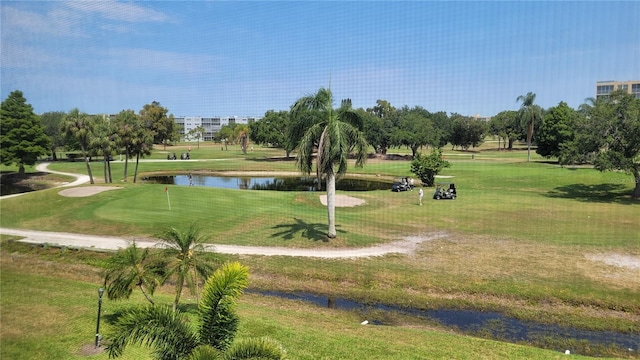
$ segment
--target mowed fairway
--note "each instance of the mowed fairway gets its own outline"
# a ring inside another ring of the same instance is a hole
[[[593,329],[607,329],[640,334],[640,202],[628,198],[634,184],[631,175],[613,172],[602,173],[586,168],[564,168],[539,160],[528,163],[522,161],[526,154],[484,151],[473,156],[463,153],[446,154],[452,166],[441,175],[452,176],[441,181],[455,181],[460,196],[454,201],[432,201],[432,189],[425,189],[425,206],[418,206],[417,192],[394,193],[390,191],[338,192],[366,200],[364,205],[336,209],[338,239],[326,242],[326,208],[319,202],[319,193],[231,190],[197,187],[156,185],[115,182],[121,189],[81,198],[60,197],[56,188],[1,200],[1,227],[112,235],[133,238],[153,237],[168,226],[185,227],[196,221],[211,243],[309,248],[356,248],[435,233],[446,233],[445,237],[422,243],[414,254],[345,260],[333,260],[230,255],[223,258],[238,259],[251,267],[252,288],[288,291],[301,290],[368,301],[427,308],[442,306],[497,310],[526,319],[533,319]],[[367,351],[356,346],[360,341],[374,342],[354,327],[351,341],[337,342],[322,331],[311,335],[303,321],[317,321],[311,313],[296,320],[278,320],[277,313],[298,313],[307,306],[299,304],[276,305],[251,294],[245,313],[265,312],[255,320],[240,319],[291,347],[301,347],[298,337],[327,342],[317,348],[354,348],[332,358],[364,358]],[[145,172],[234,171],[296,171],[293,161],[262,161],[254,155],[249,160],[229,150],[230,158],[196,162],[146,162],[139,165]],[[468,337],[450,337],[402,327],[384,329],[418,341],[442,341],[442,349],[459,343],[463,349],[449,358],[465,358],[478,353],[478,358],[518,357],[518,349],[488,351],[498,343],[482,341],[470,346]],[[373,159],[363,168],[348,171],[391,182],[393,177],[410,176],[410,161],[385,161]],[[82,164],[60,163],[50,167],[58,171],[82,172]],[[292,358],[316,358],[302,349],[290,351]],[[409,354],[432,350],[411,344]],[[285,332],[278,321],[297,324]],[[122,174],[122,163],[113,163],[114,174]],[[341,314],[341,322],[353,315]],[[547,358],[548,354],[526,356]],[[489,352],[483,356],[478,346]],[[272,309],[275,318],[266,315]],[[624,259],[617,264],[610,259]],[[445,353],[434,358],[448,358]]]

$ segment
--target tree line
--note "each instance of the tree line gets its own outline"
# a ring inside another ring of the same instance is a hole
[[[498,139],[497,150],[513,150],[515,141],[526,141],[528,161],[533,145],[537,154],[550,159],[557,159],[561,165],[590,164],[600,171],[620,170],[633,174],[635,183],[633,198],[640,198],[640,99],[624,91],[618,90],[606,97],[590,98],[577,109],[571,108],[564,102],[545,110],[535,103],[536,94],[530,92],[515,99],[520,105],[519,110],[504,110],[487,121],[454,113],[431,112],[419,106],[395,108],[387,100],[377,100],[376,105],[370,108],[351,109],[350,99],[343,100],[339,109],[350,109],[361,119],[358,128],[377,154],[385,155],[392,148],[405,147],[411,149],[414,160],[422,147],[442,148],[447,145],[464,150],[480,146],[489,135]],[[287,157],[299,146],[305,129],[314,123],[314,115],[298,116],[293,107],[288,111],[267,111],[262,119],[249,124],[249,137],[253,142],[284,149]]]
[[[486,121],[454,113],[448,114],[443,111],[431,112],[419,106],[395,108],[387,100],[378,100],[373,107],[353,109],[349,98],[342,101],[336,112],[348,109],[360,119],[356,127],[376,153],[385,155],[392,148],[405,147],[411,149],[413,159],[422,147],[442,148],[447,145],[465,150],[480,146],[489,135],[498,139],[498,150],[512,150],[515,141],[526,141],[529,160],[532,144],[540,156],[557,159],[561,165],[592,164],[597,170],[621,170],[633,174],[635,182],[634,197],[640,197],[640,138],[639,99],[623,91],[616,91],[606,97],[590,98],[576,110],[562,102],[546,110],[535,104],[536,94],[530,92],[515,99],[520,105],[519,110],[504,110]],[[55,160],[56,148],[78,149],[87,163],[87,171],[93,184],[93,178],[88,162],[89,157],[98,156],[104,159],[105,182],[112,182],[109,160],[114,153],[124,154],[126,161],[136,158],[135,183],[139,158],[149,154],[153,144],[166,144],[180,139],[179,130],[168,110],[155,101],[144,106],[137,114],[132,110],[124,110],[113,117],[90,115],[73,108],[69,113],[52,112],[37,116],[20,91],[13,91],[2,104],[0,138],[0,161],[6,165],[17,164],[22,174],[26,165],[33,165],[40,155],[51,154]],[[294,104],[288,111],[268,110],[263,118],[248,125],[231,124],[222,128],[212,139],[227,142],[240,142],[245,153],[249,139],[257,144],[265,144],[283,149],[288,157],[298,148],[307,129],[317,121],[320,111],[307,103],[308,112],[295,114]],[[187,136],[200,140],[204,129],[193,129]],[[126,182],[128,168],[125,162],[124,177]]]

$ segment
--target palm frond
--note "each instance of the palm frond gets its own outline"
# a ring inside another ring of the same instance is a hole
[[[152,306],[133,308],[126,311],[118,318],[112,328],[111,335],[107,336],[111,343],[105,348],[110,357],[116,357],[122,354],[128,344],[137,344],[152,347],[155,354],[162,359],[181,359],[189,355],[198,345],[198,338],[187,321],[186,317],[166,306]]]
[[[202,343],[209,345],[221,350],[225,350],[232,342],[235,336],[237,329],[238,318],[235,312],[235,307],[237,299],[248,285],[248,268],[237,262],[225,264],[219,269],[214,272],[208,279],[204,287],[199,307],[202,321],[199,332]]]

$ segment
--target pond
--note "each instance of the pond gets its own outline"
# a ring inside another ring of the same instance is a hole
[[[630,334],[611,331],[600,331],[579,329],[550,324],[521,320],[496,312],[491,312],[468,310],[445,309],[425,310],[378,304],[367,304],[351,300],[331,297],[302,292],[288,293],[273,291],[252,291],[262,295],[307,302],[322,307],[362,312],[369,324],[390,326],[383,319],[379,312],[392,312],[412,316],[416,318],[436,322],[444,326],[466,334],[517,343],[524,342],[536,346],[556,350],[562,352],[569,349],[571,353],[593,356],[609,356],[608,350],[612,348],[627,353],[632,356],[638,355],[640,344],[640,336],[636,334]]]
[[[313,177],[284,177],[236,177],[216,176],[196,174],[190,175],[186,175],[156,175],[144,177],[142,180],[147,183],[189,186],[189,185],[231,189],[256,190],[297,191],[318,191],[317,178]],[[336,190],[351,191],[360,191],[387,190],[391,189],[391,184],[387,182],[369,180],[357,178],[343,178],[336,183]]]

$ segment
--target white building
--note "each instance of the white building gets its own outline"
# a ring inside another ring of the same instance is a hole
[[[194,117],[183,116],[179,117],[174,117],[174,120],[181,130],[180,133],[181,137],[186,141],[196,141],[198,138],[189,138],[187,135],[190,131],[200,126],[204,127],[204,137],[202,140],[207,141],[211,141],[213,137],[223,126],[233,124],[240,124],[247,125],[250,123],[261,119],[261,117],[252,117],[230,116],[224,117],[220,116],[212,117]]]

